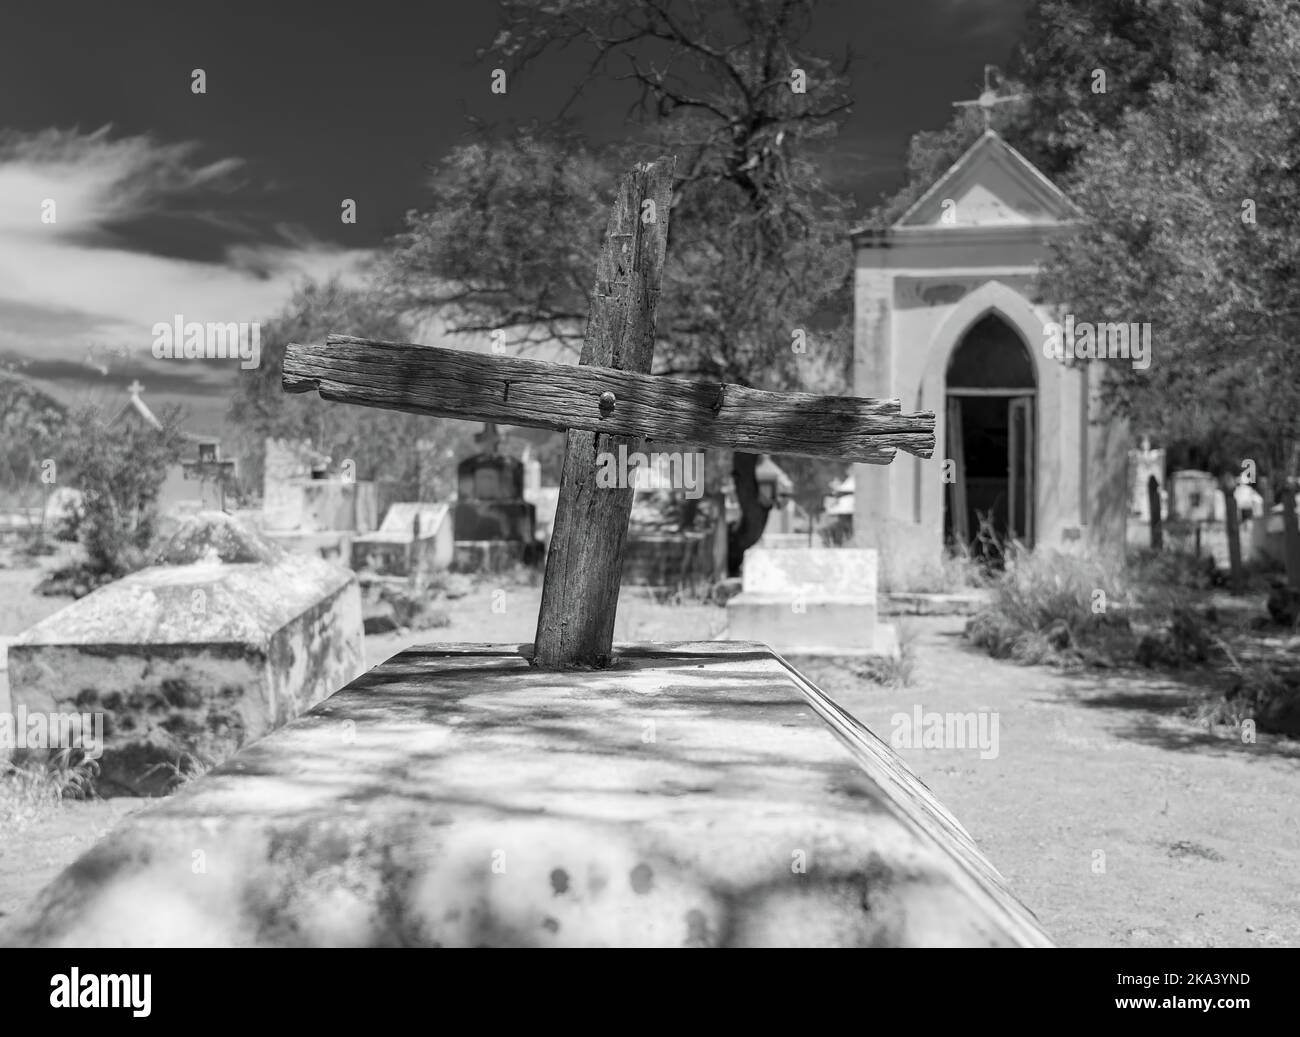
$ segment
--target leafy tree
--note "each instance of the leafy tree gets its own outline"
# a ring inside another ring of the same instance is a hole
[[[453,333],[481,335],[506,332],[512,349],[525,352],[538,344],[557,345],[578,355],[588,310],[588,294],[604,229],[615,171],[609,156],[593,154],[577,136],[563,126],[544,132],[526,127],[501,140],[485,127],[475,124],[467,141],[452,150],[430,178],[428,206],[408,213],[405,229],[393,238],[380,278],[391,311],[443,317]]]
[[[57,457],[56,450],[67,420],[64,407],[19,377],[0,373],[0,487],[25,499],[41,478],[43,460]]]
[[[157,518],[157,499],[169,467],[180,462],[186,441],[180,427],[181,409],[173,406],[156,415],[162,426],[161,430],[139,421],[114,424],[102,409],[88,405],[74,412],[64,430],[58,458],[71,486],[81,492],[83,498],[78,534],[92,571],[114,579],[143,565],[154,536]]]
[[[1210,88],[1222,67],[1248,60],[1266,4],[1256,0],[1035,0],[1028,13],[1026,27],[1013,68],[1017,81],[1031,94],[1027,104],[1014,113],[1008,138],[1050,178],[1065,176],[1090,146],[1097,131],[1118,126],[1126,112],[1159,109],[1162,91],[1202,92]]]
[[[1152,363],[1145,372],[1123,364],[1107,364],[1106,399],[1111,410],[1171,443],[1189,444],[1204,466],[1229,477],[1238,475],[1247,458],[1277,484],[1294,475],[1300,432],[1300,382],[1295,373],[1300,304],[1295,277],[1300,268],[1300,189],[1293,174],[1300,160],[1296,94],[1300,87],[1300,13],[1279,2],[1261,5],[1247,61],[1226,64],[1205,83],[1166,81],[1153,85],[1148,105],[1125,113],[1116,127],[1097,129],[1072,166],[1069,182],[1073,196],[1091,216],[1075,234],[1054,246],[1040,282],[1047,297],[1067,300],[1074,313],[1107,315],[1098,319],[1150,321],[1153,329]]]
[[[481,131],[439,166],[432,180],[433,205],[410,215],[405,232],[393,243],[391,281],[403,303],[439,307],[460,330],[501,331],[526,344],[544,338],[571,344],[581,340],[595,263],[611,192],[633,156],[669,152],[679,156],[667,260],[657,320],[656,372],[718,379],[767,389],[843,390],[850,358],[851,256],[846,236],[851,205],[827,189],[814,162],[816,149],[831,141],[848,106],[847,61],[838,65],[806,46],[816,0],[729,0],[719,3],[601,0],[561,0],[543,5],[507,0],[492,52],[516,79],[553,47],[573,46],[587,49],[592,64],[574,94],[624,78],[637,86],[641,134],[621,148],[589,149],[569,130],[524,129],[496,142]],[[736,452],[731,469],[743,515],[731,538],[732,567],[761,535],[766,519],[754,479],[755,455]],[[810,343],[806,354],[793,347],[800,331]]]
[[[1255,0],[1035,0],[1027,13],[1026,26],[1009,74],[995,77],[993,85],[1001,96],[1027,94],[1025,101],[1002,104],[992,110],[989,125],[1043,172],[1064,187],[1076,161],[1090,146],[1097,131],[1117,128],[1127,112],[1158,108],[1160,91],[1172,88],[1193,92],[1207,90],[1222,66],[1247,60],[1264,7]],[[957,108],[943,128],[916,133],[910,142],[905,182],[897,192],[872,210],[867,223],[884,227],[895,221],[983,132],[985,123],[977,108]]]

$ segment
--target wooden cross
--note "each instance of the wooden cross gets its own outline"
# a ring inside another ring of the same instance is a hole
[[[674,158],[636,166],[622,181],[599,256],[588,324],[579,366],[329,335],[324,345],[289,344],[284,358],[282,384],[287,392],[318,391],[322,399],[415,413],[566,431],[566,450],[534,648],[534,664],[551,669],[609,665],[625,542],[634,489],[597,487],[598,456],[640,450],[643,440],[728,448],[750,452],[824,457],[887,465],[899,449],[928,459],[935,445],[934,413],[902,415],[899,401],[767,392],[721,383],[649,376],[655,341],[655,314],[666,248]]]

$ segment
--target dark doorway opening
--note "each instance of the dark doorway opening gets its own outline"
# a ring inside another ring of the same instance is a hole
[[[1001,318],[991,314],[973,325],[955,350],[947,373],[947,461],[944,525],[944,541],[951,546],[963,545],[979,556],[1000,558],[1002,546],[1012,539],[1032,547],[1035,496],[1036,390],[1032,361],[1019,334]]]

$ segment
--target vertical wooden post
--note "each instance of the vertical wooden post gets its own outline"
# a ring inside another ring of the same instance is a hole
[[[616,455],[620,444],[625,444],[629,454],[638,450],[641,441],[572,429],[567,434],[566,449],[534,647],[534,663],[548,669],[606,666],[610,660],[625,544],[634,491],[633,487],[603,488],[596,485],[597,457],[606,450]],[[665,157],[636,168],[622,179],[597,264],[596,282],[580,363],[642,373],[650,372],[655,341],[655,316],[666,249],[675,158]],[[602,400],[602,407],[618,408],[618,400]]]
[[[1230,575],[1230,592],[1235,595],[1241,594],[1243,580],[1239,517],[1235,495],[1236,481],[1232,474],[1222,476],[1221,484],[1225,502],[1225,525],[1228,547]]]
[[[714,502],[713,510],[716,520],[713,531],[711,579],[716,583],[728,577],[728,538],[725,495],[719,490],[711,495]]]
[[[1147,490],[1150,530],[1150,547],[1157,552],[1163,549],[1163,537],[1161,503],[1158,480],[1152,474],[1147,481]]]
[[[49,510],[50,484],[43,481],[42,500],[42,508],[37,540],[39,553],[43,558],[46,539],[46,518]]]
[[[1295,591],[1300,591],[1300,524],[1296,512],[1296,479],[1289,477],[1285,481],[1282,496],[1285,563],[1288,587]]]
[[[1271,513],[1271,509],[1274,503],[1274,499],[1271,482],[1268,476],[1260,475],[1257,480],[1255,488],[1261,499],[1261,512],[1253,517],[1257,519],[1266,519]]]

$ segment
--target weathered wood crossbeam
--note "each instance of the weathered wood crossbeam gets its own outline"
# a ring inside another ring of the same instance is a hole
[[[330,334],[325,344],[289,344],[283,363],[283,388],[291,393],[318,390],[322,399],[429,415],[566,431],[575,429],[682,445],[734,448],[750,452],[823,457],[863,463],[888,464],[899,450],[929,459],[935,447],[934,413],[902,414],[899,401],[768,392],[724,383],[691,381],[591,366],[566,365]]]

